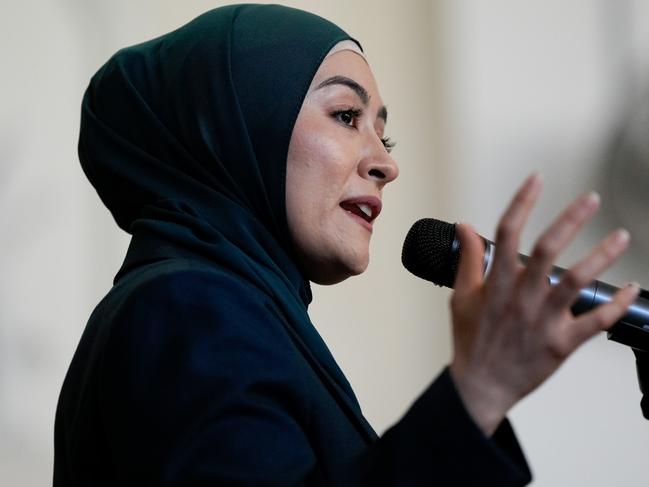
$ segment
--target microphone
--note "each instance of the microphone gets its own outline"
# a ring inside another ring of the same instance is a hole
[[[415,275],[439,286],[453,288],[461,254],[460,241],[456,238],[455,225],[432,218],[424,218],[413,224],[405,239],[402,252],[402,262],[405,268]],[[641,289],[636,301],[628,308],[626,314],[607,331],[608,339],[645,352],[649,352],[649,291]],[[610,302],[618,288],[602,281],[595,280],[581,290],[571,309],[574,315],[584,313],[603,303]],[[483,271],[485,276],[490,272],[495,246],[493,242],[481,236],[484,243]],[[548,277],[549,285],[557,285],[566,269],[554,265]],[[530,257],[518,253],[521,262],[525,264]]]

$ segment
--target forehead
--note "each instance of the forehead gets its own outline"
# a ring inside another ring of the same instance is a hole
[[[313,79],[309,90],[309,94],[323,81],[333,76],[343,76],[352,79],[362,86],[367,91],[370,96],[370,104],[383,105],[376,82],[370,68],[365,59],[355,52],[347,50],[337,52],[326,58],[320,66]]]

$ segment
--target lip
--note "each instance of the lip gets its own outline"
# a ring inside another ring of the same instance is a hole
[[[349,198],[348,198],[340,202],[339,206],[351,217],[355,219],[360,224],[365,227],[368,231],[372,232],[374,220],[378,217],[382,209],[382,203],[380,199],[374,196],[367,195]],[[370,207],[372,213],[369,221],[368,221],[346,209],[343,205],[357,205],[360,204],[364,204]]]

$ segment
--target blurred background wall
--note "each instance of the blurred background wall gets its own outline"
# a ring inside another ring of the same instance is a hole
[[[522,250],[529,251],[535,237],[570,200],[592,187],[603,194],[602,210],[558,261],[567,267],[615,226],[626,225],[633,237],[631,249],[602,279],[618,285],[633,279],[649,288],[649,158],[644,135],[649,127],[648,91],[649,3],[638,0],[532,0],[342,1],[295,0],[286,3],[330,18],[362,42],[390,112],[387,134],[399,143],[393,154],[401,166],[401,178],[386,191],[384,210],[373,237],[371,266],[364,275],[334,287],[314,287],[313,319],[353,384],[367,417],[379,432],[395,421],[450,359],[448,292],[410,276],[400,265],[400,245],[412,221],[427,215],[450,221],[469,221],[485,236],[492,237],[499,217],[517,185],[534,169],[545,176],[545,190],[525,232]],[[26,0],[3,3],[0,18],[0,110],[0,236],[0,481],[4,485],[41,486],[51,482],[53,422],[58,392],[88,314],[110,286],[128,243],[83,176],[76,154],[80,100],[90,77],[116,49],[157,36],[224,2],[155,0]],[[646,486],[645,456],[649,448],[649,424],[641,418],[632,353],[601,335],[584,346],[544,385],[513,409],[511,416],[535,474],[534,486]]]

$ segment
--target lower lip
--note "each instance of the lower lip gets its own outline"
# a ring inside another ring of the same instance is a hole
[[[355,221],[361,225],[367,230],[371,233],[372,233],[373,229],[372,223],[371,223],[367,221],[361,217],[351,212],[344,209],[343,210],[347,215],[354,219]]]

